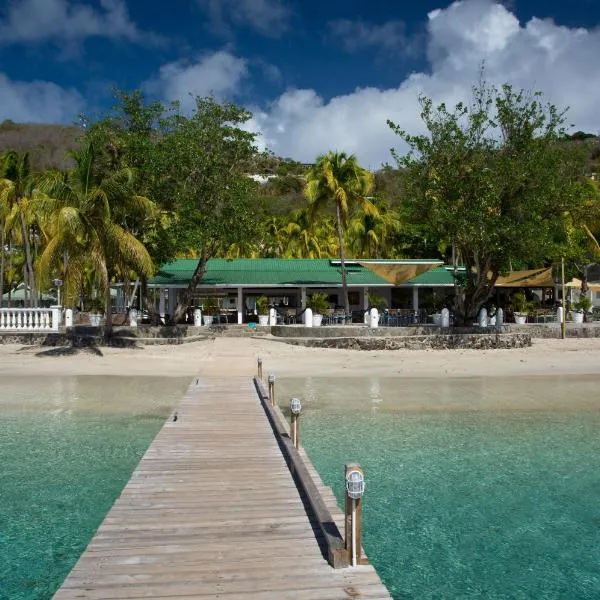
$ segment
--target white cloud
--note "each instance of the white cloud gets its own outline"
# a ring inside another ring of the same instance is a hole
[[[421,93],[433,98],[436,103],[444,101],[451,105],[460,100],[468,100],[484,60],[486,80],[498,85],[508,81],[516,87],[543,91],[545,99],[563,107],[570,106],[568,119],[578,129],[595,132],[600,129],[598,102],[600,95],[600,30],[572,29],[555,25],[554,21],[535,18],[522,25],[504,5],[490,0],[465,0],[430,13],[428,24],[428,70],[410,75],[395,88],[387,89],[362,88],[326,101],[313,90],[288,90],[267,107],[254,112],[253,126],[261,131],[263,142],[277,154],[307,161],[313,160],[320,153],[335,148],[357,154],[364,165],[374,168],[391,161],[390,147],[402,148],[399,140],[388,128],[386,120],[391,119],[410,132],[421,131],[417,96]]]
[[[291,11],[282,0],[197,0],[199,6],[209,15],[211,27],[216,33],[231,34],[230,25],[250,27],[262,35],[270,37],[278,37],[288,29],[290,19],[292,15]]]
[[[197,61],[192,63],[181,61],[166,64],[160,68],[159,76],[143,85],[147,91],[156,94],[166,101],[179,100],[186,111],[194,106],[194,97],[212,95],[218,98],[235,94],[241,82],[248,74],[247,60],[236,57],[226,51],[219,51],[199,57]]]
[[[84,103],[83,99],[77,91],[64,89],[52,82],[44,81],[23,82],[11,80],[0,72],[0,121],[7,119],[19,122],[72,123],[83,109]]]
[[[340,40],[346,51],[354,52],[370,47],[394,53],[401,51],[413,53],[416,47],[414,39],[409,38],[406,34],[405,22],[398,20],[389,21],[380,25],[368,23],[361,20],[354,21],[345,19],[333,21],[329,24],[330,33],[336,38]]]
[[[0,23],[0,43],[34,43],[51,40],[61,44],[77,42],[89,37],[121,38],[135,43],[152,44],[159,42],[160,38],[156,34],[142,32],[131,20],[124,0],[100,0],[100,9],[98,10],[86,4],[72,0],[17,0],[9,4],[3,19]]]

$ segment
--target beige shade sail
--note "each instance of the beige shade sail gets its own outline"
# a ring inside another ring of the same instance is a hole
[[[555,286],[552,276],[552,268],[547,268],[518,271],[513,271],[505,275],[499,276],[495,287],[516,288],[522,287],[525,288],[551,288]]]
[[[369,262],[361,263],[370,270],[389,282],[394,285],[400,285],[405,283],[424,272],[428,271],[435,267],[439,266],[440,261],[429,263],[397,264],[375,263]]]
[[[565,284],[566,287],[580,289],[582,284],[581,280],[577,278],[573,278],[571,281]],[[589,291],[600,292],[600,283],[588,283],[587,286]]]

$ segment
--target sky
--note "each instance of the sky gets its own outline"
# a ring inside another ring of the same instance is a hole
[[[308,163],[327,150],[341,150],[356,154],[363,166],[374,169],[393,161],[390,149],[404,150],[402,143],[387,125],[388,118],[410,133],[422,132],[418,99],[420,94],[451,104],[470,98],[471,88],[477,81],[483,63],[486,81],[544,93],[544,99],[568,109],[568,122],[574,129],[600,134],[600,0],[464,0],[451,3],[441,0],[213,0],[0,0],[0,118],[18,122],[77,123],[81,113],[95,120],[113,104],[113,89],[142,89],[148,98],[181,102],[184,109],[191,109],[193,95],[211,95],[243,105],[254,114],[247,126],[257,133],[257,143],[279,155]]]

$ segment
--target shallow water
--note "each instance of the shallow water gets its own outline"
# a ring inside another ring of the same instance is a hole
[[[40,600],[50,598],[74,564],[126,483],[135,467],[172,408],[182,397],[189,382],[188,378],[82,377],[2,377],[0,388],[0,599],[15,600]]]
[[[434,380],[366,379],[281,379],[277,383],[282,406],[288,403],[282,400],[295,394],[304,400],[301,421],[302,442],[326,484],[333,488],[340,502],[343,496],[343,465],[349,462],[359,462],[365,470],[367,488],[363,508],[365,550],[395,599],[600,599],[598,556],[600,548],[600,471],[597,466],[600,455],[600,379],[595,377],[513,378],[487,378]]]

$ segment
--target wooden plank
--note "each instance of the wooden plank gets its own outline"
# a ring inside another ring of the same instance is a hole
[[[391,598],[371,565],[348,569],[332,569],[321,554],[318,516],[308,514],[255,390],[247,378],[209,379],[194,379],[177,410],[177,420],[169,419],[151,444],[122,493],[54,599],[59,600],[77,599],[102,600],[145,598],[177,599],[198,598],[293,600],[378,599]],[[326,506],[339,524],[339,511],[330,490],[325,488],[303,452],[303,475],[317,478],[312,493],[323,494],[318,506],[323,513]]]

